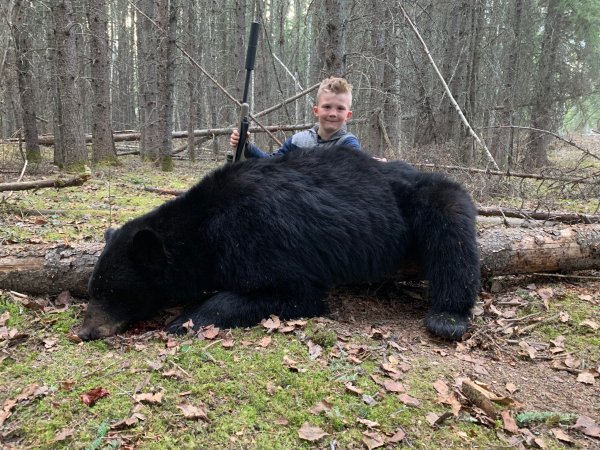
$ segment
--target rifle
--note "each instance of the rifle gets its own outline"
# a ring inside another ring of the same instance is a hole
[[[239,139],[234,156],[233,162],[237,162],[243,158],[247,138],[247,134],[249,126],[249,105],[247,101],[249,86],[251,78],[251,73],[254,68],[260,24],[252,21],[251,26],[245,63],[246,75],[242,101],[241,110],[241,117],[239,129]]]

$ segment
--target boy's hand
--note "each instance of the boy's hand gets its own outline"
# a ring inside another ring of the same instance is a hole
[[[230,136],[230,146],[235,149],[236,148],[239,141],[239,130],[235,129],[234,129]],[[247,136],[247,141],[251,140],[250,139],[250,134],[248,131]]]

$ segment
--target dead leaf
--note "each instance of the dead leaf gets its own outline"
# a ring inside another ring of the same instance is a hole
[[[563,430],[559,428],[554,428],[550,430],[555,437],[555,438],[563,442],[574,444],[577,442],[572,438]]]
[[[143,414],[135,412],[130,417],[116,422],[112,424],[110,428],[113,430],[120,430],[132,427],[141,421],[147,420]]]
[[[581,361],[577,359],[572,355],[568,354],[564,362],[565,366],[572,369],[576,369],[580,367],[581,363]]]
[[[561,322],[565,323],[570,321],[570,315],[566,312],[563,311],[559,313],[559,318]]]
[[[388,439],[388,443],[394,444],[399,443],[404,440],[405,436],[406,438],[406,433],[402,428],[398,428],[395,432],[393,436]]]
[[[404,405],[412,407],[416,407],[420,406],[420,403],[417,399],[412,397],[407,394],[400,394],[398,397],[399,399]]]
[[[365,419],[361,418],[357,418],[357,422],[362,424],[370,428],[377,428],[381,425],[378,422],[372,421]]]
[[[320,357],[322,353],[322,348],[320,345],[316,344],[311,340],[310,339],[307,343],[309,350],[309,356],[311,360],[312,360],[316,359]]]
[[[597,331],[600,327],[600,325],[596,322],[592,320],[588,319],[586,319],[579,324],[582,326],[586,326],[590,328],[594,331]]]
[[[453,414],[449,412],[446,412],[441,415],[439,415],[435,413],[429,413],[426,415],[426,419],[429,424],[433,427],[438,426],[443,423],[446,419],[452,416]]]
[[[260,324],[270,332],[277,329],[281,327],[281,323],[279,317],[275,316],[276,315],[271,315],[269,319],[263,320]]]
[[[17,402],[16,400],[10,399],[6,399],[3,403],[2,407],[2,411],[0,411],[0,426],[2,426],[6,419],[10,417],[12,414],[12,409],[16,406]]]
[[[219,328],[214,326],[215,325],[209,325],[207,326],[202,328],[201,335],[204,339],[211,340],[215,339],[218,335],[220,331],[220,329]]]
[[[363,393],[362,389],[359,388],[355,386],[350,382],[347,382],[345,385],[346,390],[350,392],[358,395],[362,395]]]
[[[537,355],[537,350],[525,341],[521,341],[520,340],[519,345],[526,353],[529,357],[531,359],[535,359]],[[525,354],[522,351],[521,354]]]
[[[194,327],[194,323],[192,319],[189,319],[189,320],[185,322],[182,324],[182,328],[188,332],[192,332]]]
[[[385,445],[385,438],[380,433],[372,432],[364,431],[362,440],[365,444],[369,450],[381,447]]]
[[[61,442],[73,436],[76,430],[68,428],[66,428],[61,430],[56,433],[54,438],[54,442]]]
[[[322,400],[314,406],[309,410],[312,414],[317,415],[321,414],[320,413],[329,411],[332,409],[333,405],[329,402],[325,400]]]
[[[286,355],[283,358],[283,364],[289,368],[291,370],[296,372],[303,373],[307,371],[307,369],[298,367],[298,363]]]
[[[509,383],[511,382],[507,383],[505,387],[506,389],[511,395],[518,391],[518,387],[513,383]]]
[[[108,391],[101,387],[97,387],[90,390],[80,395],[82,402],[90,407],[91,407],[99,400],[109,395]]]
[[[501,413],[501,418],[502,416],[504,430],[508,432],[513,434],[517,434],[519,431],[519,429],[514,418],[512,416],[511,412],[508,410],[503,410]]]
[[[278,425],[285,426],[289,425],[289,421],[285,418],[281,417],[274,420],[274,423]]]
[[[222,344],[221,344],[223,348],[227,348],[227,349],[235,347],[234,346],[234,341],[232,337],[226,337],[222,342]]]
[[[565,336],[561,335],[560,335],[555,339],[550,341],[556,346],[556,347],[561,349],[564,350]]]
[[[406,390],[402,383],[395,381],[389,380],[385,380],[383,386],[388,392],[401,393],[407,392],[406,391]]]
[[[376,328],[371,328],[370,337],[377,340],[381,340],[389,338],[390,334],[390,332],[389,331]]]
[[[449,388],[446,382],[440,379],[437,379],[433,384],[434,389],[440,394],[444,396],[448,395],[449,393]]]
[[[270,335],[266,335],[268,336],[263,337],[259,343],[259,346],[263,348],[267,348],[271,343],[272,341],[272,336]]]
[[[588,436],[597,438],[600,437],[600,428],[599,424],[589,417],[585,416],[580,416],[572,427],[574,429]]]
[[[206,409],[204,406],[199,407],[192,405],[188,403],[183,403],[176,406],[181,409],[185,418],[195,420],[199,420],[197,419],[208,421],[208,417]]]
[[[135,401],[141,403],[154,404],[158,404],[162,403],[163,391],[159,391],[155,393],[147,393],[137,394],[133,396]]]
[[[598,375],[598,373],[592,370],[586,370],[582,372],[577,376],[577,381],[585,384],[594,385],[595,383],[595,379]]]
[[[363,394],[362,397],[363,402],[368,405],[371,406],[377,403],[377,401],[371,396],[367,394]]]
[[[10,315],[9,311],[6,311],[0,315],[0,326],[5,326],[6,323],[10,317]]]
[[[164,371],[161,375],[166,378],[181,379],[184,377],[182,375],[178,370],[174,369],[169,369],[171,370]]]
[[[320,427],[312,426],[306,421],[298,431],[299,438],[305,440],[312,442],[318,441],[329,434],[324,432]]]
[[[69,291],[62,291],[56,298],[54,302],[55,306],[59,307],[62,306],[66,306],[71,305],[74,301],[73,297]]]

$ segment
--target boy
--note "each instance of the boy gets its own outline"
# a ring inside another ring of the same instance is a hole
[[[319,149],[331,147],[335,145],[343,145],[357,150],[361,149],[359,141],[354,135],[347,131],[346,123],[352,116],[351,106],[352,100],[352,85],[342,78],[331,77],[322,81],[317,92],[317,103],[313,108],[313,112],[319,123],[310,129],[298,132],[284,142],[281,148],[271,154],[266,153],[254,144],[248,142],[245,151],[245,157],[250,158],[260,158],[281,155],[298,148],[308,148]],[[239,130],[234,130],[230,137],[230,145],[235,149],[239,140]]]

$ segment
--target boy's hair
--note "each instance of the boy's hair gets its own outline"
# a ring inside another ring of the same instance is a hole
[[[320,85],[317,92],[317,101],[321,94],[328,92],[336,94],[349,94],[350,98],[350,104],[352,101],[352,89],[353,87],[346,79],[338,77],[330,77],[323,80]]]

